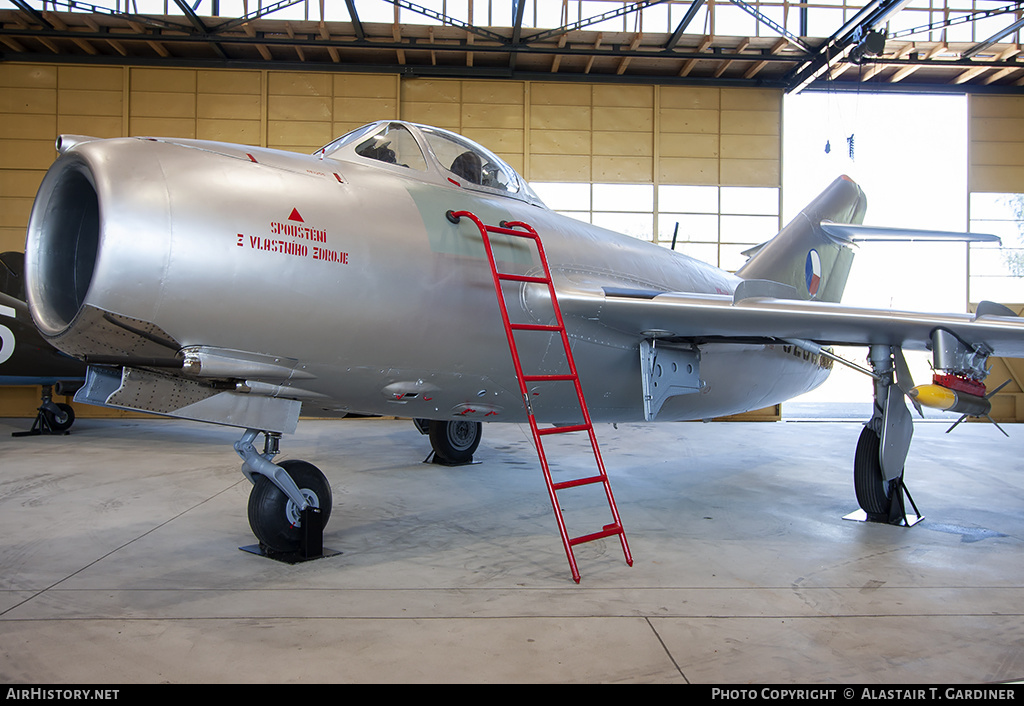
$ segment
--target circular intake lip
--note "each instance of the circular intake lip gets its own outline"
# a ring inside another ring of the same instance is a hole
[[[72,152],[61,157],[44,178],[34,202],[27,232],[25,266],[27,299],[36,325],[45,336],[52,337],[66,331],[86,302],[99,251],[101,235],[101,208],[94,177],[85,159]]]

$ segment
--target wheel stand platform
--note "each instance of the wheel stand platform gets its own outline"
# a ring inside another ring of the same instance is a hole
[[[71,431],[67,429],[61,430],[52,428],[49,421],[43,413],[43,408],[40,407],[31,429],[26,431],[12,432],[11,437],[22,437],[42,435],[69,435]]]
[[[291,565],[342,554],[342,552],[323,548],[323,522],[321,513],[319,508],[308,506],[302,512],[302,524],[303,532],[299,548],[291,552],[285,552],[274,550],[261,543],[240,547],[241,551],[253,554]]]
[[[440,465],[450,467],[456,467],[473,465],[477,465],[481,463],[472,459],[460,462],[448,461],[444,459],[433,451],[424,459],[423,463],[428,464]]]
[[[897,494],[890,506],[890,510],[887,517],[880,514],[869,514],[861,508],[843,517],[844,520],[885,524],[897,526],[912,527],[924,519],[901,478],[897,490]],[[906,500],[909,500],[911,506],[916,514],[906,514]]]
[[[74,420],[73,410],[69,422],[61,428],[55,428],[46,413],[56,414],[61,412],[60,407],[52,402],[52,386],[43,386],[41,404],[37,409],[37,414],[30,430],[11,433],[12,437],[22,437],[42,435],[70,435],[70,427]]]

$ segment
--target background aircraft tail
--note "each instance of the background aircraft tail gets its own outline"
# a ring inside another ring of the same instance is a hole
[[[747,280],[769,280],[794,287],[799,298],[833,302],[840,302],[853,259],[853,253],[846,240],[829,235],[821,226],[822,222],[861,224],[868,204],[861,188],[847,176],[841,176],[834,181],[771,240],[747,252],[749,259],[735,274]]]

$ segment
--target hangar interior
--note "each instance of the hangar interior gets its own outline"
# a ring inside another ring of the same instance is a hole
[[[294,443],[319,449],[353,468],[379,468],[343,492],[365,492],[330,542],[346,543],[343,572],[328,559],[295,569],[261,563],[229,548],[245,542],[244,481],[225,448],[232,434],[168,421],[155,428],[127,413],[76,404],[77,431],[36,446],[9,437],[39,406],[39,387],[0,387],[3,470],[0,525],[14,542],[5,549],[0,632],[8,637],[0,672],[8,681],[559,681],[790,682],[1009,681],[1023,675],[1019,589],[1021,462],[987,423],[945,435],[946,425],[924,425],[927,507],[944,517],[909,537],[843,521],[855,424],[814,427],[749,423],[782,418],[782,408],[749,413],[732,425],[690,425],[678,430],[609,429],[610,455],[624,465],[624,496],[632,497],[644,559],[627,571],[612,550],[592,549],[582,587],[566,586],[544,496],[533,485],[526,437],[504,429],[471,476],[413,461],[389,467],[389,451],[418,454],[417,435],[389,420],[309,421]],[[806,92],[963,95],[966,115],[965,221],[948,227],[1000,234],[1004,244],[963,246],[950,268],[963,283],[965,310],[992,294],[1023,312],[1024,206],[1024,6],[1003,0],[757,2],[701,0],[345,0],[95,0],[5,0],[0,3],[0,252],[23,250],[30,208],[60,135],[194,137],[309,153],[370,120],[394,118],[443,127],[485,144],[522,174],[554,210],[733,269],[783,225],[786,98]],[[1024,421],[1024,369],[1018,360],[996,360],[992,380],[1010,380],[992,402],[999,423]],[[469,484],[464,500],[430,500],[425,509],[394,495],[418,496]],[[152,449],[136,477],[99,448],[137,456],[140,442]],[[240,655],[274,666],[261,675],[241,674],[227,661]],[[481,470],[489,461],[516,473],[509,488]],[[916,182],[943,179],[909,165],[892,165]],[[78,470],[55,471],[68,449],[84,460]],[[335,424],[351,425],[364,444],[350,449]],[[636,438],[646,439],[654,461],[632,451]],[[258,636],[269,627],[284,638],[272,647]],[[658,485],[685,499],[682,508],[661,497]],[[814,488],[806,498],[782,488],[788,483]],[[319,649],[304,665],[299,656],[307,644]],[[240,532],[223,537],[224,517]]]
[[[555,2],[371,2],[364,4],[293,2],[166,2],[105,3],[13,2],[0,11],[1,85],[0,252],[23,250],[25,227],[38,183],[55,156],[55,134],[81,134],[99,137],[146,135],[220,140],[310,153],[342,134],[374,119],[397,118],[451,129],[486,145],[518,170],[554,210],[678,250],[731,271],[743,264],[744,251],[768,239],[784,224],[782,207],[784,99],[809,88],[839,92],[893,91],[966,94],[968,117],[967,222],[948,224],[948,229],[993,231],[1004,237],[1003,248],[972,245],[939,275],[964,281],[965,308],[987,297],[1012,306],[1020,259],[1020,211],[1011,206],[1024,190],[1024,103],[1019,55],[1019,3],[855,3]],[[998,394],[996,419],[1024,420],[1023,372],[1001,360],[1014,382]],[[0,387],[0,416],[31,416],[39,401],[38,389]],[[783,409],[774,407],[743,418],[780,419]],[[86,416],[110,413],[84,406],[75,412]]]

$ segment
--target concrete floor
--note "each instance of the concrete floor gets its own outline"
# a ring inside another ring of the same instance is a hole
[[[526,427],[490,425],[472,466],[453,468],[424,464],[430,445],[406,420],[305,421],[283,444],[283,455],[320,465],[333,483],[335,508],[324,543],[343,554],[292,567],[238,550],[253,541],[245,514],[249,489],[231,445],[240,434],[234,429],[160,419],[77,421],[70,436],[12,438],[29,420],[0,420],[0,683],[433,682],[918,683],[997,682],[1024,678],[1024,462],[1020,454],[1024,427],[1009,426],[1009,441],[989,425],[965,424],[946,436],[947,423],[918,423],[908,465],[908,485],[926,520],[912,529],[842,520],[855,506],[851,473],[858,423],[733,423],[600,426],[598,432],[635,562],[628,568],[615,538],[577,547],[582,583],[572,581]],[[562,494],[565,507],[591,510],[574,534],[588,533],[607,521],[598,499]],[[553,461],[584,464],[588,454],[550,452]]]

